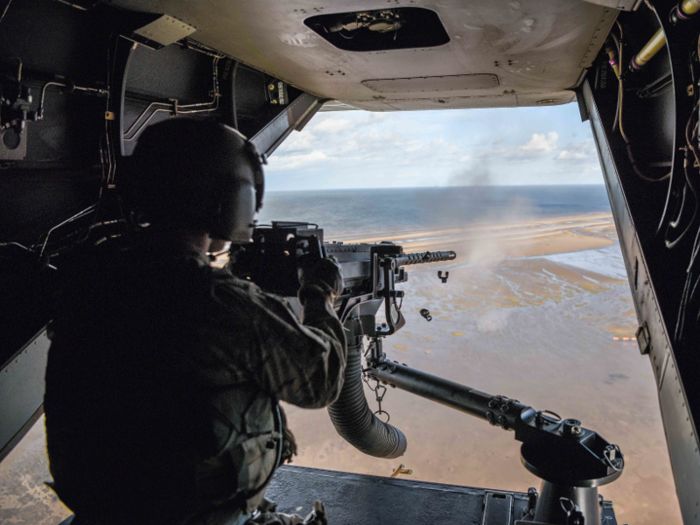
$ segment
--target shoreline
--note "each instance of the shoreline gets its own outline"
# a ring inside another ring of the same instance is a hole
[[[406,252],[449,250],[457,251],[458,257],[454,266],[496,260],[530,258],[578,252],[610,246],[618,241],[611,212],[541,218],[529,218],[518,221],[497,222],[457,228],[369,235],[338,237],[337,241],[349,243],[374,243],[382,241],[394,242],[403,246]]]
[[[483,222],[476,223],[472,225],[459,228],[448,228],[427,230],[423,229],[388,232],[365,233],[357,235],[344,235],[334,236],[330,241],[336,240],[344,242],[361,243],[371,243],[386,240],[395,241],[414,238],[420,236],[424,237],[430,235],[449,236],[464,233],[475,233],[488,231],[513,229],[525,226],[530,226],[559,223],[563,221],[579,221],[583,219],[594,221],[612,220],[612,212],[594,212],[575,215],[550,216],[541,218],[531,217],[525,217],[515,220]]]

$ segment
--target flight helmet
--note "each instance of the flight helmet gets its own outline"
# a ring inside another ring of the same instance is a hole
[[[261,209],[264,190],[264,176],[262,166],[265,160],[246,137],[231,127],[210,121],[185,118],[173,118],[148,127],[140,136],[128,164],[127,187],[136,208],[145,215],[145,220],[159,226],[173,229],[206,231],[211,238],[230,241],[234,244],[245,244],[251,241],[254,224],[254,215]]]

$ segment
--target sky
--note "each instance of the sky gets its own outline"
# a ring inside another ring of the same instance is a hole
[[[294,132],[271,156],[266,171],[266,187],[272,191],[360,188],[433,187],[484,185],[602,184],[603,180],[589,122],[582,123],[576,103],[551,107],[478,109],[377,113],[362,111],[319,112],[301,132]]]

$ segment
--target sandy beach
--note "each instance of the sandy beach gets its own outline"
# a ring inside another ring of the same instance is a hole
[[[408,325],[385,341],[384,347],[389,357],[425,371],[491,393],[515,398],[538,409],[549,409],[565,417],[575,417],[620,447],[627,457],[624,476],[599,491],[613,501],[619,523],[680,525],[681,521],[649,358],[641,356],[633,339],[637,323],[611,214],[585,215],[480,225],[461,229],[376,234],[369,237],[336,239],[351,242],[390,240],[403,244],[406,252],[454,249],[459,258],[451,263],[409,267],[403,310]],[[306,410],[284,406],[300,447],[295,465],[388,476],[401,463],[414,472],[406,478],[522,492],[540,482],[520,464],[519,445],[509,433],[466,415],[398,390],[389,390],[382,405],[391,415],[391,423],[404,431],[409,442],[407,454],[398,460],[381,460],[361,454],[337,435],[325,410]],[[28,437],[0,466],[0,523],[56,523],[68,513],[42,484],[48,476],[43,441],[43,423],[41,419]],[[418,314],[420,309],[428,307],[434,319],[429,323]],[[450,271],[449,281],[442,285],[435,272]],[[371,407],[377,408],[370,391],[366,391]]]

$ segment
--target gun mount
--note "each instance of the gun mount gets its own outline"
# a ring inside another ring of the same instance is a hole
[[[493,425],[515,432],[515,439],[522,442],[521,461],[529,471],[543,480],[540,494],[520,523],[532,522],[559,525],[599,524],[601,520],[601,501],[596,487],[615,481],[621,475],[624,467],[624,458],[618,446],[609,443],[594,431],[584,428],[577,419],[563,419],[549,411],[538,411],[513,399],[498,395],[492,395],[409,367],[386,359],[381,350],[381,339],[377,338],[370,344],[371,355],[367,359],[369,367],[363,371],[371,378],[442,404],[487,421]]]

